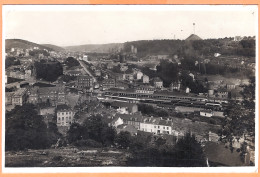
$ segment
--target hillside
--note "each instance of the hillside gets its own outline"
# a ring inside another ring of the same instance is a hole
[[[45,49],[51,51],[53,51],[53,49],[42,45],[39,45],[39,44],[24,40],[20,39],[6,39],[5,42],[5,47],[7,51],[10,50],[12,49],[10,48],[16,48],[27,49],[35,47],[40,47],[38,48],[42,50]]]
[[[113,51],[117,51],[119,49],[123,48],[123,45],[125,44],[119,43],[111,43],[109,44],[91,44],[75,46],[71,46],[63,47],[67,50],[71,51],[88,52],[93,53],[91,52],[102,53],[108,53]]]
[[[146,40],[138,41],[126,42],[124,45],[124,52],[131,52],[131,46],[135,46],[133,47],[137,48],[137,55],[141,57],[149,55],[169,55],[174,53],[178,53],[178,49],[179,51],[182,45],[183,46],[184,45],[184,41],[178,40],[172,40],[168,39],[170,40]]]
[[[202,40],[200,37],[194,34],[191,34],[187,39],[186,37],[186,41],[193,41],[198,40]]]
[[[65,49],[61,47],[55,45],[49,44],[40,44],[43,46],[50,48],[55,51],[59,52],[60,51],[64,51]]]

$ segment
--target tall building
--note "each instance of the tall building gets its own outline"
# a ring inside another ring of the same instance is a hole
[[[77,83],[76,81],[77,87],[77,88],[82,90],[86,88],[93,87],[93,78],[89,76],[78,76],[77,79]]]

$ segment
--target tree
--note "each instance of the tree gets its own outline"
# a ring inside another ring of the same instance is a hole
[[[63,75],[63,69],[61,63],[57,62],[35,62],[36,73],[36,77],[37,79],[41,78],[47,81],[51,81],[52,82],[56,80],[59,76]]]
[[[19,60],[14,57],[7,57],[5,61],[5,68],[7,68],[13,65],[20,65],[20,60]]]
[[[72,57],[68,57],[65,61],[65,65],[66,64],[68,69],[76,66],[80,66],[80,65],[79,61]]]
[[[203,150],[200,144],[196,141],[195,136],[190,134],[191,133],[187,133],[183,138],[179,139],[177,143],[174,148],[175,160],[173,164],[172,163],[173,166],[184,167],[201,167],[206,166],[206,161],[205,156],[203,152]]]
[[[131,135],[130,133],[126,131],[123,131],[119,133],[116,138],[115,141],[118,145],[119,147],[125,149],[130,146],[131,140]]]
[[[83,139],[83,137],[87,139],[87,137],[84,133],[84,129],[80,124],[76,123],[72,123],[67,133],[67,139],[69,143],[72,143],[77,141]]]
[[[96,115],[90,117],[84,121],[82,125],[78,124],[79,123],[74,123],[71,125],[67,135],[68,142],[72,144],[82,140],[87,142],[87,140],[91,140],[93,145],[93,141],[100,143],[104,146],[108,146],[112,144],[114,144],[114,140],[116,135],[116,132],[114,128],[108,126],[106,122],[104,122],[104,120],[100,115]]]
[[[31,149],[37,149],[50,147],[52,141],[49,140],[47,127],[43,120],[43,117],[37,114],[36,108],[34,105],[30,104],[26,104],[22,106],[17,106],[11,111],[6,113],[6,133],[5,137],[6,141],[5,144],[6,150],[22,150],[30,148]]]

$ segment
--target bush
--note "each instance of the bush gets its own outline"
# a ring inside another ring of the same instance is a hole
[[[55,156],[51,159],[54,161],[60,161],[62,158],[62,156]]]
[[[209,123],[215,125],[216,124],[216,120],[212,119],[210,119]]]
[[[102,147],[102,144],[101,143],[91,139],[86,139],[88,140],[79,140],[73,143],[73,145],[77,146],[78,147],[83,147],[84,146],[89,147],[98,148]]]

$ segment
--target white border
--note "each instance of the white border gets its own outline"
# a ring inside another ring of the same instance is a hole
[[[2,42],[3,46],[2,53],[2,100],[2,155],[2,172],[5,173],[113,173],[182,173],[258,173],[258,151],[259,147],[258,140],[259,131],[258,127],[259,123],[258,116],[259,118],[259,112],[258,108],[259,104],[259,100],[258,65],[258,5],[247,5],[249,6],[241,5],[3,5],[2,11],[3,35]],[[255,25],[256,31],[256,100],[256,115],[255,150],[255,167],[184,167],[179,168],[175,167],[107,167],[42,167],[20,168],[13,168],[5,167],[5,148],[4,150],[5,141],[5,94],[5,30],[4,26],[5,22],[5,12],[10,11],[87,11],[85,10],[92,11],[159,11],[173,11],[171,10],[180,11],[185,11],[183,10],[192,11],[237,11],[237,10],[241,11],[256,10],[257,16]]]

